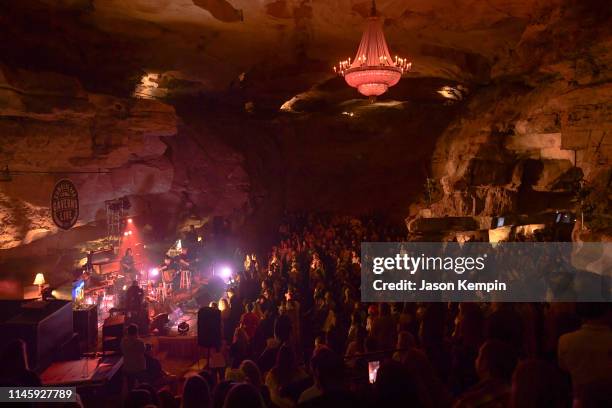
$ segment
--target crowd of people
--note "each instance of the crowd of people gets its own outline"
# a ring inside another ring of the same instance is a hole
[[[234,285],[216,306],[221,311],[222,331],[227,358],[226,368],[189,374],[178,395],[141,384],[132,389],[124,402],[126,407],[194,408],[275,407],[441,407],[600,407],[612,400],[612,348],[611,311],[608,303],[360,303],[360,242],[401,241],[405,238],[401,229],[381,219],[315,215],[292,215],[282,224],[279,231],[280,239],[267,258],[248,254]],[[142,347],[131,340],[130,347]]]
[[[228,345],[229,364],[223,374],[203,376],[213,395],[211,406],[222,400],[216,391],[228,389],[228,384],[251,384],[260,397],[249,399],[254,406],[370,406],[475,407],[572,406],[597,406],[609,396],[612,339],[609,305],[594,303],[478,303],[443,303],[365,304],[360,302],[360,242],[401,241],[405,238],[401,229],[381,219],[312,215],[293,215],[280,226],[280,241],[263,261],[256,255],[248,255],[235,285],[220,303],[224,339]]]

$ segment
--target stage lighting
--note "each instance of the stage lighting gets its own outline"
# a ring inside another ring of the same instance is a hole
[[[167,313],[160,313],[153,318],[149,326],[149,330],[152,332],[157,331],[157,335],[167,335],[168,331],[169,317]]]
[[[131,224],[132,222],[133,224],[133,219],[132,218],[128,218],[127,221],[127,222]]]
[[[184,322],[179,323],[177,327],[177,330],[180,335],[186,335],[188,332],[190,328],[189,324],[187,322],[183,321]]]
[[[131,231],[128,231],[128,234],[131,235],[133,234],[133,231],[129,230]]]
[[[158,276],[159,274],[159,269],[157,268],[151,268],[149,272],[150,275],[153,276]]]
[[[226,280],[230,278],[232,274],[232,271],[230,267],[228,266],[222,266],[220,270],[220,274],[219,274],[222,278]]]
[[[128,232],[126,232],[128,231],[124,232],[124,236],[128,237],[126,236],[128,236]]]

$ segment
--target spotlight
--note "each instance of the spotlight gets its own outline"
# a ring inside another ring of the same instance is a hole
[[[220,270],[220,276],[224,279],[226,280],[230,278],[232,274],[232,271],[230,267],[228,266],[223,266]]]
[[[133,219],[132,218],[128,218],[127,221],[127,222],[131,224],[132,222],[133,224]]]
[[[132,235],[133,231],[129,230],[131,231],[128,231],[128,235]]]
[[[149,272],[150,275],[153,276],[158,276],[159,274],[159,269],[157,268],[151,268]]]
[[[156,330],[158,335],[167,335],[168,329],[169,317],[167,313],[160,313],[153,318],[149,326],[149,330],[152,332]]]
[[[177,330],[180,335],[186,335],[188,332],[190,328],[189,324],[187,322],[183,321],[184,322],[179,323],[177,327]]]
[[[124,232],[124,236],[128,237],[126,236],[128,236],[128,232],[126,232],[128,231]]]

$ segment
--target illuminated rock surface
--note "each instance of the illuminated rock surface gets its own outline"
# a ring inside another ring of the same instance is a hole
[[[48,218],[49,195],[60,174],[15,175],[12,182],[0,182],[0,261],[8,270],[13,259],[33,256],[64,271],[78,242],[104,237],[104,200],[127,195],[133,204],[133,213],[141,216],[160,237],[171,237],[186,219],[207,219],[219,214],[230,218],[236,234],[248,241],[276,229],[275,223],[284,210],[324,210],[357,213],[380,211],[410,221],[424,217],[475,217],[470,229],[499,214],[532,214],[548,210],[575,210],[576,180],[583,176],[600,199],[598,213],[605,213],[609,200],[612,102],[612,40],[609,8],[605,2],[569,0],[474,1],[469,3],[383,0],[377,1],[389,47],[413,61],[413,71],[375,104],[369,104],[330,71],[333,62],[355,50],[371,2],[365,0],[309,1],[275,0],[143,1],[139,0],[10,2],[0,14],[0,165],[15,171],[105,171],[101,174],[69,175],[81,193],[81,215],[76,229],[59,235]],[[432,194],[426,194],[426,178],[431,178]]]

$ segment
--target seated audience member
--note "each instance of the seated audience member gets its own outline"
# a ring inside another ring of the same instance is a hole
[[[257,388],[260,392],[267,407],[271,406],[270,394],[269,390],[263,383],[262,376],[260,371],[255,362],[251,360],[245,360],[240,364],[240,369],[244,376],[244,380]]]
[[[179,402],[177,399],[170,391],[166,390],[163,390],[158,393],[158,399],[160,402],[159,408],[179,408]]]
[[[576,313],[574,303],[559,302],[550,304],[545,310],[545,314],[543,324],[543,352],[547,359],[554,359],[557,355],[558,340],[562,335],[579,329],[581,324],[580,318]]]
[[[5,346],[0,357],[0,385],[5,386],[42,386],[38,375],[29,369],[27,352],[25,342],[20,339],[15,339]]]
[[[450,406],[453,399],[451,394],[446,386],[436,374],[434,369],[423,351],[414,347],[407,352],[403,353],[401,362],[409,371],[417,387],[420,402],[426,407],[445,407]]]
[[[362,326],[356,333],[354,340],[350,341],[346,348],[345,355],[346,361],[348,366],[352,368],[356,368],[360,364],[361,360],[360,356],[366,351],[366,341],[367,331]]]
[[[421,346],[428,358],[437,375],[442,381],[446,382],[450,375],[451,361],[451,354],[450,345],[445,337],[447,308],[443,303],[433,303],[424,308],[421,323],[419,329],[419,338]]]
[[[297,366],[293,352],[288,346],[282,345],[278,351],[276,363],[269,372],[266,377],[265,383],[270,392],[272,402],[281,408],[294,406],[295,402],[283,394],[283,388],[288,386],[292,383],[303,380],[308,377],[303,370]]]
[[[609,406],[612,399],[612,383],[609,381],[602,381],[600,382],[592,382],[582,387],[581,394],[574,399],[573,408],[597,408]]]
[[[258,389],[251,384],[247,383],[240,383],[235,385],[229,390],[224,403],[223,408],[266,408],[266,406]]]
[[[455,327],[453,335],[451,352],[452,358],[450,384],[452,388],[453,394],[457,395],[461,393],[478,382],[478,378],[475,369],[475,360],[478,354],[478,351],[484,340],[484,314],[480,306],[475,303],[462,303],[458,305],[458,314],[455,320]]]
[[[527,360],[520,363],[513,374],[512,383],[511,408],[538,408],[542,407],[557,408],[569,408],[573,405],[570,394],[571,388],[568,379],[557,367],[543,360]]]
[[[267,339],[265,350],[262,353],[257,362],[259,367],[262,372],[266,372],[270,370],[274,364],[277,358],[277,354],[281,346],[289,343],[291,332],[292,331],[290,319],[285,315],[281,315],[276,318],[274,325],[274,338]]]
[[[151,399],[151,404],[156,406],[159,407],[160,405],[160,401],[157,393],[154,387],[151,385],[147,383],[142,383],[138,385],[138,389],[140,389],[148,391],[150,395]]]
[[[391,315],[391,310],[388,303],[381,303],[379,309],[379,315],[373,318],[370,333],[370,335],[376,338],[378,346],[381,350],[389,350],[394,349],[396,337],[396,321]]]
[[[485,408],[494,407],[508,407],[510,400],[510,385],[512,373],[517,362],[515,349],[511,346],[499,340],[488,340],[481,347],[476,362],[476,370],[480,381],[466,392],[462,394],[454,406],[456,408],[479,407]]]
[[[419,398],[418,388],[411,373],[404,365],[392,360],[384,361],[378,369],[375,384],[376,396],[375,405],[381,407],[419,407],[423,406]]]
[[[128,385],[128,390],[132,389],[135,382],[141,378],[146,373],[146,368],[145,345],[143,341],[138,338],[138,326],[134,324],[130,324],[127,329],[126,335],[122,338],[120,346],[123,357],[123,371],[127,379]]]
[[[248,337],[246,332],[243,327],[238,327],[235,331],[232,344],[229,349],[230,364],[225,371],[225,378],[232,381],[243,381],[242,373],[239,369],[240,364],[249,356],[249,350]]]
[[[415,347],[416,343],[414,336],[410,333],[406,331],[401,331],[397,337],[397,343],[396,345],[397,351],[394,352],[392,359],[398,362],[403,363],[408,355],[409,355],[411,350]]]
[[[212,373],[212,372],[205,369],[203,369],[197,374],[199,375],[206,381],[209,387],[209,390],[214,390],[214,388],[216,384],[216,375]]]
[[[485,340],[494,339],[502,341],[511,345],[516,350],[519,355],[522,355],[523,347],[523,325],[520,314],[516,311],[514,305],[506,303],[495,303],[491,305],[491,312],[487,317],[485,323]]]
[[[575,395],[580,397],[583,387],[591,383],[599,383],[612,382],[612,331],[610,327],[610,308],[608,304],[602,303],[578,303],[575,308],[583,323],[579,330],[565,334],[559,338],[558,351],[558,362],[560,367],[570,374]]]
[[[225,380],[220,382],[215,385],[213,392],[213,408],[223,408],[225,401],[226,397],[230,390],[236,383],[229,381]]]
[[[314,376],[314,384],[303,392],[301,394],[298,401],[300,404],[311,401],[313,405],[317,405],[325,400],[334,398],[335,394],[344,395],[343,390],[343,372],[344,368],[342,359],[332,350],[322,345],[314,354],[310,362],[313,378]]]
[[[193,375],[186,380],[181,401],[181,408],[210,408],[211,404],[211,397],[208,383],[200,375]]]
[[[144,408],[148,405],[152,404],[152,400],[151,395],[148,390],[142,389],[132,389],[128,394],[124,402],[124,408]]]

